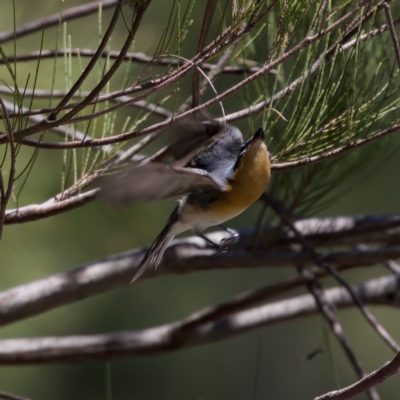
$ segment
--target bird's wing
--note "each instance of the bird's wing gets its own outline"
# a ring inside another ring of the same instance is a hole
[[[166,129],[168,134],[167,134],[170,150],[174,158],[178,161],[183,160],[178,166],[184,166],[185,160],[193,158],[193,156],[203,148],[207,146],[212,142],[212,138],[216,135],[224,131],[224,126],[215,121],[198,122],[190,118],[181,121],[175,122]]]
[[[195,189],[204,188],[215,194],[221,193],[225,190],[225,186],[224,182],[217,179],[204,170],[193,168],[185,168],[157,163],[149,163],[142,166],[134,168],[104,177],[99,180],[99,186],[102,188],[98,197],[112,204],[124,204],[132,202],[152,201],[181,196]]]

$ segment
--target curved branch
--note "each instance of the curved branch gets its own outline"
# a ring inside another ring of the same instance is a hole
[[[271,165],[271,170],[282,170],[296,168],[312,164],[326,160],[343,154],[358,147],[368,144],[374,141],[389,135],[399,130],[400,130],[400,121],[384,130],[374,134],[364,139],[357,140],[355,142],[342,147],[337,148],[320,155],[302,158],[298,160],[289,162],[281,163],[276,163]]]
[[[0,391],[0,399],[11,400],[29,400],[28,398],[13,394],[8,392]]]
[[[136,250],[111,257],[64,272],[41,279],[0,293],[0,326],[50,310],[65,304],[71,303],[130,283],[143,257],[145,250]],[[167,249],[162,263],[156,271],[151,267],[139,279],[147,279],[161,276],[165,274],[183,274],[217,269],[246,268],[271,268],[294,265],[299,266],[309,266],[313,264],[312,257],[307,253],[288,249],[281,251],[275,249],[265,250],[259,245],[250,251],[247,250],[250,243],[254,243],[254,230],[243,232],[240,241],[233,251],[214,257],[209,257],[215,254],[215,250],[205,247],[202,239],[195,237],[175,241],[173,245]],[[356,250],[331,252],[324,255],[324,260],[334,265],[338,269],[348,268],[371,265],[388,260],[400,258],[400,246],[383,246],[385,247],[369,250]],[[303,280],[295,278],[278,287],[281,291],[290,289],[301,284]],[[226,236],[226,232],[217,232],[209,237],[217,243]],[[327,276],[327,271],[316,268],[315,273],[316,277]],[[276,293],[277,287],[269,288]]]
[[[222,340],[260,327],[316,313],[318,308],[313,297],[307,294],[242,311],[187,329],[181,330],[181,322],[172,323],[137,331],[130,331],[106,334],[59,337],[46,337],[30,339],[10,339],[0,340],[0,364],[15,364],[19,365],[45,363],[80,361],[107,360],[116,358],[159,354],[169,351],[175,351],[179,348],[190,347]],[[398,290],[398,282],[394,276],[386,276],[363,283],[353,288],[366,303],[382,303],[391,304],[389,296]],[[348,307],[353,305],[351,298],[341,287],[325,290],[326,299],[338,308]]]
[[[82,17],[97,12],[101,3],[103,10],[114,6],[118,4],[118,0],[100,0],[98,1],[94,1],[80,6],[72,7],[63,11],[62,16],[58,13],[42,18],[19,27],[14,31],[13,29],[2,33],[0,33],[0,44],[14,39],[14,37],[20,37],[37,31],[41,31],[45,28],[58,25],[60,21],[64,22],[73,19]]]
[[[10,210],[7,211],[5,217],[5,224],[11,224],[29,222],[53,216],[79,207],[87,204],[91,202],[95,199],[95,195],[99,189],[95,189],[63,200],[52,199],[40,205],[31,205]]]
[[[313,400],[348,400],[353,398],[363,393],[386,380],[388,378],[396,374],[400,369],[400,352],[394,358],[394,359],[384,364],[383,366],[369,374],[357,382],[345,388],[327,393],[323,395],[317,397]]]

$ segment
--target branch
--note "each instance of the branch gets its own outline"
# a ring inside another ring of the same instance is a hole
[[[381,383],[391,376],[395,375],[399,371],[400,367],[400,353],[398,353],[393,360],[385,364],[377,370],[374,371],[357,382],[345,388],[327,393],[321,396],[316,397],[314,400],[347,400],[352,398],[365,392],[369,389]]]
[[[283,210],[281,205],[274,199],[270,196],[264,194],[263,199],[270,205],[283,221],[292,231],[305,251],[307,251],[312,257],[316,265],[323,269],[327,270],[332,277],[346,289],[364,317],[378,334],[388,345],[396,353],[400,351],[400,347],[397,343],[363,303],[356,293],[352,291],[351,286],[343,279],[334,266],[324,260],[324,259],[314,248],[311,244],[294,226],[291,220]],[[320,292],[314,278],[308,284],[309,289],[314,293],[315,291]],[[354,364],[354,358],[351,354],[351,357]],[[328,318],[332,325],[331,318]],[[324,315],[326,315],[327,311],[324,311]],[[323,306],[320,306],[322,311]],[[335,320],[334,323],[338,324]]]
[[[141,249],[114,256],[16,287],[0,293],[0,326],[50,310],[130,283],[146,251]],[[265,250],[261,251],[259,245],[251,251],[247,251],[249,243],[254,243],[254,230],[241,233],[241,240],[231,252],[214,257],[209,257],[215,254],[215,250],[206,247],[202,239],[195,237],[175,241],[172,246],[167,249],[162,263],[156,271],[150,267],[139,279],[148,279],[157,277],[167,274],[181,274],[218,269],[228,270],[232,268],[273,268],[293,265],[308,266],[313,264],[313,259],[308,253],[291,250],[282,251],[276,250]],[[385,247],[369,250],[359,250],[332,252],[325,254],[324,260],[335,265],[338,270],[348,268],[371,265],[388,260],[400,258],[400,246],[383,246]],[[291,289],[304,283],[303,279],[296,277],[267,289],[268,293],[282,292]],[[216,243],[226,236],[225,232],[217,232],[209,236]],[[311,270],[317,278],[329,275],[324,269]]]
[[[78,49],[63,49],[53,50],[31,51],[33,52],[19,54],[15,56],[11,54],[7,56],[8,63],[19,62],[26,62],[36,60],[40,58],[42,60],[48,58],[52,59],[57,56],[62,56],[66,55],[74,57],[93,57],[96,53],[95,49],[80,48]],[[162,66],[175,66],[175,67],[188,64],[185,60],[172,58],[167,56],[161,56],[158,58],[151,57],[141,52],[128,52],[124,57],[124,61],[128,61],[146,64],[152,63],[153,65]],[[230,75],[237,75],[250,74],[259,71],[261,67],[256,61],[246,60],[246,65],[226,66],[219,71],[220,73]],[[116,59],[120,55],[120,51],[104,50],[99,57],[108,59]],[[204,71],[211,71],[217,66],[215,64],[204,62],[198,66]],[[275,70],[268,72],[272,75],[277,75],[279,71]],[[5,64],[4,60],[0,58],[0,65]]]
[[[0,95],[0,111],[4,118],[7,135],[9,140],[10,156],[10,163],[7,188],[4,187],[4,183],[2,174],[0,169],[0,242],[2,237],[7,205],[12,193],[14,181],[16,170],[16,147],[14,137],[14,132],[12,124],[10,119],[8,115],[8,111],[4,101]],[[4,153],[4,158],[7,153]]]
[[[85,133],[81,131],[75,129],[71,127],[62,126],[58,127],[54,127],[50,129],[53,132],[62,135],[62,136],[73,140],[86,141],[90,142],[93,138]],[[7,101],[4,101],[5,106],[9,113],[10,114],[17,110],[14,115],[19,117],[23,115],[27,115],[29,120],[36,122],[42,121],[45,116],[43,115],[32,115],[29,109],[25,107],[19,107],[15,104]],[[107,154],[113,150],[111,145],[106,146],[93,146],[95,149]],[[42,140],[31,140],[36,144],[30,143],[28,144],[32,147],[36,147],[43,148]],[[23,139],[21,142],[25,144],[24,141],[27,141]]]
[[[226,122],[233,122],[244,119],[262,112],[269,108],[273,104],[289,95],[300,86],[305,80],[310,78],[315,75],[324,64],[324,62],[329,62],[333,60],[332,56],[336,51],[339,54],[353,47],[359,42],[363,42],[388,30],[389,28],[387,23],[379,28],[373,30],[360,36],[356,39],[347,42],[343,44],[342,43],[343,38],[338,39],[327,51],[320,56],[308,70],[283,89],[278,92],[271,97],[263,101],[242,110],[226,115]],[[399,24],[400,20],[396,20],[393,24]],[[336,48],[340,45],[339,49]]]
[[[206,5],[199,39],[197,49],[197,54],[203,51],[206,39],[211,23],[213,17],[216,4],[216,0],[208,0]],[[200,98],[199,90],[200,80],[200,71],[196,68],[193,75],[192,92],[192,107],[198,106]]]
[[[21,397],[21,396],[6,392],[2,391],[0,391],[0,399],[13,400],[29,400],[29,399],[25,397]]]
[[[115,10],[111,20],[105,34],[100,43],[94,55],[77,80],[69,91],[66,95],[55,108],[49,116],[49,120],[54,120],[58,114],[69,101],[82,85],[96,64],[107,44],[110,39],[111,35],[114,30],[118,20],[121,13],[121,2],[118,2]],[[88,95],[89,98],[92,94]]]
[[[400,121],[388,128],[372,135],[367,138],[358,140],[353,143],[332,150],[317,156],[305,157],[299,159],[299,160],[282,163],[276,163],[271,165],[271,170],[282,170],[296,168],[312,164],[326,160],[343,154],[358,147],[365,145],[389,135],[399,130],[400,130]]]
[[[390,5],[386,2],[383,4],[388,22],[389,29],[392,37],[394,49],[394,53],[395,53],[399,69],[400,67],[400,48],[399,41],[397,37],[393,19],[392,17]]]
[[[325,319],[328,323],[333,334],[338,341],[349,361],[359,378],[366,376],[362,366],[344,333],[343,327],[337,319],[334,306],[327,297],[320,282],[311,274],[303,268],[298,268],[300,273],[307,279],[306,284],[308,289],[312,295],[320,311]],[[379,400],[379,396],[376,391],[371,389],[368,393],[370,400]]]
[[[175,82],[183,77],[193,68],[201,64],[211,54],[207,54],[206,50],[213,54],[210,49],[211,45],[205,49],[206,54],[202,58],[198,55],[175,72],[162,79],[158,79],[120,91],[108,94],[104,97],[98,99],[98,101],[106,101],[124,95],[133,93],[147,88],[151,88],[148,92],[102,111],[73,119],[69,122],[73,123],[91,119],[116,110],[123,106],[142,100],[149,95]],[[175,116],[174,121],[185,118],[213,105],[229,95],[235,92],[245,85],[251,82],[272,69],[286,59],[304,47],[312,43],[331,31],[332,25],[328,29],[324,30],[313,36],[306,38],[294,48],[248,77],[239,84],[234,86],[215,98],[203,104],[188,111]],[[340,44],[342,39],[339,39],[335,44],[314,63],[310,70],[294,81],[284,89],[276,94],[271,98],[255,106],[251,106],[245,110],[227,116],[226,121],[231,122],[265,110],[272,103],[284,98],[300,85],[304,80],[316,73],[323,63],[324,59],[336,50],[337,45]],[[87,142],[65,142],[45,143],[46,148],[59,148],[57,149],[88,147],[92,145],[100,146],[106,144],[116,143],[148,134],[165,127],[171,123],[170,118],[169,120],[145,128],[101,139],[95,139],[95,143]],[[21,134],[28,135],[41,131],[45,127],[37,124],[30,127]],[[387,25],[367,34],[363,35],[362,40],[366,39],[387,29]],[[354,11],[334,23],[336,25],[350,17]],[[0,143],[4,143],[7,138],[0,135]],[[352,42],[342,50],[352,47],[357,42]],[[52,126],[48,121],[47,129]],[[286,166],[280,166],[281,169],[286,168]],[[361,2],[356,8],[361,7]],[[240,32],[236,34],[240,38]]]
[[[118,4],[118,0],[101,0],[97,1],[94,1],[81,6],[73,7],[63,11],[62,15],[58,13],[52,15],[29,23],[19,27],[14,32],[14,29],[1,33],[0,34],[0,44],[14,39],[37,31],[41,31],[45,28],[58,25],[60,22],[64,22],[73,19],[78,18],[98,12],[99,6],[101,4],[103,9],[110,8]]]
[[[70,123],[71,119],[94,100],[99,95],[101,91],[114,75],[123,61],[125,56],[129,49],[136,35],[145,12],[151,0],[141,2],[143,6],[139,11],[135,12],[127,37],[122,47],[119,55],[109,69],[104,75],[94,89],[90,93],[90,94],[79,103],[70,111],[57,120],[55,120],[56,114],[65,105],[62,100],[59,105],[60,109],[56,109],[50,114],[49,119],[50,120],[57,125],[64,123]],[[102,42],[102,48],[99,48],[100,51],[96,54],[97,59],[100,55],[106,44],[108,37],[111,33],[115,25],[120,12],[121,6],[119,2],[113,18],[115,21],[111,23],[107,32]],[[90,71],[94,67],[94,63],[91,61],[84,72],[70,91],[70,97],[79,88]]]
[[[9,110],[9,117],[12,118],[26,116],[31,120],[35,122],[40,122],[43,118],[47,118],[43,114],[51,112],[55,109],[54,107],[32,110],[30,110],[24,107],[20,107],[10,102],[5,103],[12,105],[12,110],[7,106]],[[165,118],[169,118],[174,114],[159,105],[143,100],[129,105],[131,106],[149,111],[154,115]],[[24,96],[33,96],[36,98],[64,98],[67,92],[60,90],[53,90],[55,91],[36,89],[35,90],[29,89],[24,89]],[[13,95],[13,93],[9,87],[0,85],[0,93],[8,95]],[[118,103],[129,101],[131,97],[123,96],[110,101]],[[76,93],[71,98],[80,98],[87,97],[90,92],[89,91]],[[77,103],[71,103],[62,108],[63,110],[72,109]],[[54,127],[50,130],[56,131],[59,129],[66,129],[62,127]],[[94,106],[98,101],[94,101],[89,104]],[[1,114],[0,119],[2,119]]]
[[[29,222],[57,215],[85,205],[95,200],[95,195],[99,189],[95,189],[66,199],[60,199],[54,198],[39,205],[31,205],[10,210],[7,211],[5,217],[5,224],[11,224]]]
[[[172,72],[165,77],[152,80],[143,84],[132,86],[129,88],[112,93],[99,101],[104,101],[141,91],[149,89],[145,94],[132,99],[131,101],[122,103],[121,105],[112,107],[106,110],[105,113],[110,112],[117,108],[142,100],[152,94],[178,81],[188,74],[192,69],[217,53],[222,49],[228,46],[233,42],[238,40],[247,33],[251,28],[232,32],[232,27],[228,27],[227,29],[205,48],[202,54],[198,54],[190,61],[177,70]],[[44,131],[60,124],[73,123],[79,120],[86,120],[94,118],[99,114],[94,113],[87,116],[72,118],[72,111],[69,111],[67,119],[64,115],[60,120],[50,121],[45,119],[38,123],[33,125],[18,133],[24,136],[27,136]],[[103,85],[115,71],[115,67],[119,65],[123,60],[128,50],[126,44],[131,40],[133,35],[130,35],[112,67],[97,86],[85,100],[77,105],[74,111],[76,111],[84,105],[89,105],[92,100],[99,94],[99,90]],[[135,32],[140,21],[143,10],[137,15],[131,32]],[[0,143],[4,143],[7,139],[5,135],[0,135]],[[169,121],[164,125],[169,125]],[[97,91],[98,93],[94,96]]]
[[[0,364],[14,364],[18,365],[61,362],[104,360],[108,360],[116,358],[159,354],[170,351],[175,351],[179,348],[190,347],[222,340],[257,328],[292,319],[314,314],[318,312],[318,307],[311,295],[302,295],[236,313],[183,331],[179,329],[181,321],[142,330],[106,334],[59,337],[46,337],[31,339],[10,339],[0,340]],[[385,276],[364,283],[353,288],[362,298],[366,303],[385,302],[390,305],[390,295],[396,292],[398,288],[397,279],[393,276]],[[333,288],[325,291],[326,298],[338,308],[348,307],[353,305],[351,297],[341,288]]]

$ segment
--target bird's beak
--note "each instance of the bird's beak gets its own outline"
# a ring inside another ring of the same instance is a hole
[[[254,135],[252,139],[252,142],[256,140],[260,140],[264,141],[265,139],[264,130],[261,128],[260,127]]]

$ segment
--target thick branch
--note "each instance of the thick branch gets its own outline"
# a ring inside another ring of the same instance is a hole
[[[107,334],[57,337],[47,337],[31,339],[12,339],[0,340],[0,364],[29,364],[80,361],[99,360],[107,360],[116,358],[159,354],[181,348],[214,342],[264,326],[317,313],[318,308],[311,294],[300,296],[257,307],[206,323],[200,326],[194,326],[192,330],[179,331],[179,322],[163,325],[138,331],[131,331]],[[363,283],[354,289],[366,303],[386,302],[390,304],[390,295],[396,292],[398,286],[395,276],[386,276]],[[327,299],[338,308],[352,306],[352,301],[349,295],[341,288],[334,288],[325,291]]]
[[[0,325],[6,324],[44,312],[62,305],[71,303],[130,283],[137,270],[145,251],[141,250],[118,255],[17,287],[0,293]],[[150,267],[139,279],[147,279],[173,273],[180,274],[217,269],[246,268],[270,268],[295,265],[300,266],[309,266],[313,264],[313,258],[307,253],[289,249],[285,251],[261,250],[257,247],[251,251],[247,250],[248,244],[254,237],[254,231],[244,234],[234,251],[215,257],[209,257],[215,254],[215,250],[204,247],[204,241],[197,237],[177,241],[166,251],[163,262],[156,271]],[[358,250],[331,252],[324,256],[325,261],[335,265],[339,269],[371,265],[388,260],[400,258],[400,246],[385,246],[381,248],[370,250]],[[287,290],[304,282],[300,279],[291,279],[290,283],[282,285],[281,290]],[[227,233],[217,232],[210,236],[214,242],[218,243]],[[327,271],[318,269],[312,272],[318,277],[327,276]]]

